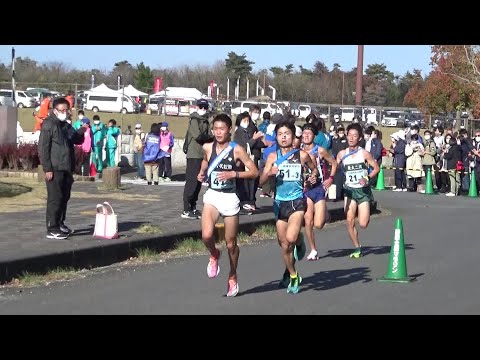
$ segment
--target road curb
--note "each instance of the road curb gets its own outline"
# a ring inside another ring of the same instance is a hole
[[[196,238],[201,238],[201,229],[172,234],[144,236],[133,239],[120,242],[113,242],[108,240],[80,249],[71,249],[54,253],[20,258],[4,261],[0,261],[0,284],[8,283],[25,272],[40,274],[44,274],[56,268],[72,268],[76,270],[106,266],[121,262],[137,255],[137,250],[144,248],[150,248],[157,251],[167,251],[172,250],[178,241],[189,237]],[[255,219],[255,216],[249,217],[249,222],[239,223],[239,231],[248,233],[253,231],[259,226],[276,223],[272,213],[272,216],[266,219]],[[328,210],[330,217],[330,222],[336,222],[346,219],[342,208]],[[376,203],[373,208],[376,209]]]

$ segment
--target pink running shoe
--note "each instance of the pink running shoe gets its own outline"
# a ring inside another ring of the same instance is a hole
[[[217,255],[216,257],[212,256],[210,256],[209,262],[207,266],[207,274],[209,278],[213,278],[219,275],[220,269],[218,262],[218,261],[220,257],[220,250],[217,250]]]
[[[235,278],[231,278],[228,282],[228,291],[226,296],[229,297],[234,297],[238,294],[239,290],[238,283],[236,279]]]

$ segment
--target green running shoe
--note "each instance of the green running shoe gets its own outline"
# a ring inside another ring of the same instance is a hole
[[[350,254],[350,258],[354,258],[357,259],[361,257],[362,256],[361,247],[358,247],[360,248],[357,248]]]
[[[301,276],[300,276],[297,271],[297,277],[295,278],[290,278],[290,282],[287,289],[287,293],[291,293],[295,294],[299,292],[299,285],[301,284],[302,280]]]

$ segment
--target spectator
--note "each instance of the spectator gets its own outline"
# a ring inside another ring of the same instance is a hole
[[[72,126],[66,122],[69,110],[69,102],[64,98],[58,98],[53,101],[53,113],[44,120],[41,128],[39,142],[39,156],[45,176],[47,191],[46,223],[47,231],[46,237],[50,239],[65,239],[74,231],[65,224],[67,205],[71,195],[71,190],[73,182],[73,172],[75,168],[75,157],[74,144],[81,144],[84,140],[84,134],[87,129],[88,125],[84,124],[80,129],[74,130]]]

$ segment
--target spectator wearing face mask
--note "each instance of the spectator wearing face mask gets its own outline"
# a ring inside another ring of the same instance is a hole
[[[106,134],[107,131],[106,128],[102,122],[100,122],[100,117],[97,115],[93,115],[93,126],[91,127],[93,140],[92,139],[93,147],[93,152],[92,161],[95,167],[97,173],[96,177],[99,178],[103,170],[103,147]]]
[[[159,179],[162,179],[164,181],[171,181],[172,171],[171,159],[171,155],[174,144],[174,136],[172,132],[168,128],[168,122],[162,122],[160,128],[160,143],[159,166]]]
[[[432,172],[433,176],[434,166],[436,162],[435,157],[436,159],[437,150],[436,145],[432,137],[432,133],[429,129],[424,132],[424,151],[419,155],[422,155],[422,163],[425,174],[426,175],[429,168]]]
[[[461,151],[460,147],[457,143],[457,140],[452,136],[450,136],[446,145],[446,150],[444,154],[444,160],[446,160],[446,166],[450,182],[450,192],[446,192],[446,196],[457,196],[460,183],[460,173],[461,172],[457,171],[458,162],[461,162]],[[448,137],[446,135],[446,142]]]
[[[83,124],[83,121],[82,121],[85,117],[84,111],[83,110],[79,110],[78,113],[78,118],[72,125],[72,127],[76,130],[80,128]]]
[[[410,143],[405,145],[406,167],[406,173],[408,180],[408,191],[416,192],[418,187],[422,182],[421,180],[424,175],[423,170],[422,156],[424,149],[423,145],[419,143],[419,136],[416,134],[411,134]]]
[[[443,144],[440,153],[439,163],[437,165],[439,169],[438,175],[440,178],[440,184],[439,193],[450,193],[451,185],[448,170],[447,164],[447,160],[445,157],[451,147],[450,142],[451,138],[452,140],[452,135],[447,133],[444,138]],[[456,139],[455,144],[456,146]],[[437,177],[437,172],[436,175]]]
[[[338,115],[334,115],[333,119],[333,123],[332,127],[333,125],[335,132],[339,127],[343,127],[340,121],[340,116]]]
[[[213,136],[210,127],[207,110],[209,109],[209,102],[205,99],[199,99],[197,102],[197,110],[191,114],[187,131],[185,138],[185,142],[183,150],[186,154],[187,163],[186,167],[185,182],[183,197],[184,209],[180,217],[187,219],[199,219],[201,215],[200,211],[196,209],[196,206],[201,188],[201,182],[198,181],[197,177],[200,171],[202,162],[204,155],[203,144],[213,141]]]
[[[395,189],[392,191],[407,191],[406,177],[405,172],[406,162],[405,149],[406,145],[405,138],[405,133],[401,130],[391,135],[392,145],[390,151],[394,158],[395,176]]]
[[[256,127],[259,119],[260,119],[261,109],[259,105],[255,104],[254,104],[249,107],[249,114],[251,118],[251,119],[255,125]]]
[[[253,161],[257,167],[260,157],[262,148],[266,147],[263,141],[264,134],[259,131],[251,118],[249,113],[244,112],[238,115],[235,123],[236,129],[234,135],[234,141],[239,145],[245,148],[249,155],[253,156]],[[241,214],[256,212],[256,191],[258,187],[258,178],[256,179],[237,179],[237,184],[238,196],[240,200]]]
[[[365,149],[371,154],[373,158],[378,164],[380,166],[382,162],[383,145],[381,141],[377,137],[375,130],[373,126],[369,126],[365,131],[364,135],[365,143]],[[378,175],[377,175],[370,179],[370,186],[375,187],[378,179]],[[368,169],[371,171],[371,168]]]
[[[418,135],[418,143],[424,146],[424,142],[422,137],[421,137],[419,133],[420,129],[418,125],[413,125],[411,129],[409,135],[410,140],[411,138],[411,136],[414,135]],[[409,142],[408,140],[407,143]]]
[[[65,239],[74,231],[65,225],[67,205],[70,198],[72,185],[74,181],[72,174],[75,168],[75,154],[74,145],[83,143],[84,139],[84,134],[89,125],[85,124],[78,130],[74,130],[71,125],[66,122],[68,114],[70,108],[68,100],[64,98],[58,98],[53,101],[53,109],[52,114],[43,121],[40,133],[38,148],[40,162],[43,167],[46,182],[47,194],[46,221],[47,232],[46,237],[50,239]]]
[[[141,179],[146,180],[145,173],[145,169],[143,159],[143,152],[145,144],[145,134],[142,130],[142,126],[139,122],[135,127],[135,132],[133,145],[134,147],[134,155],[135,165],[137,168],[137,179]]]
[[[117,138],[120,133],[120,129],[116,125],[116,119],[109,120],[106,135],[106,147],[105,145],[106,153],[106,161],[107,167],[116,167],[116,160]]]

